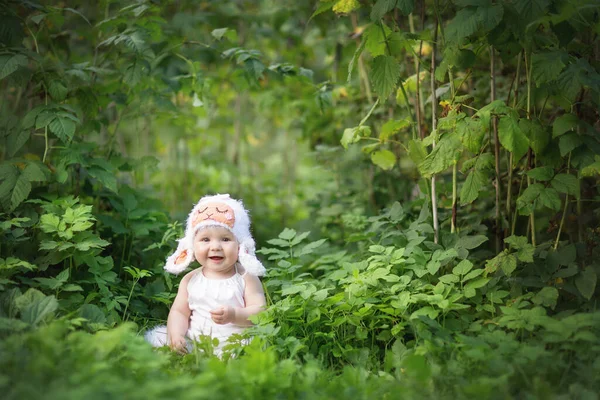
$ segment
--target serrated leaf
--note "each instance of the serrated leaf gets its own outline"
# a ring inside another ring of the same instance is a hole
[[[554,175],[554,169],[550,167],[538,167],[527,171],[527,175],[531,178],[535,179],[539,181],[548,181],[552,179]]]
[[[537,305],[541,305],[545,307],[549,307],[553,309],[555,308],[559,295],[559,293],[557,289],[553,287],[545,287],[537,293],[532,299],[532,302]]]
[[[480,151],[483,141],[485,134],[485,130],[480,120],[477,120],[469,118],[463,118],[458,120],[456,124],[456,129],[460,136],[462,142],[469,151],[476,154]]]
[[[26,66],[28,62],[27,57],[22,54],[0,54],[0,80],[5,78],[16,71],[20,66]]]
[[[535,201],[539,198],[540,194],[544,189],[544,185],[539,183],[535,183],[527,187],[523,192],[516,202],[518,211],[520,215],[530,215],[533,211],[533,205]]]
[[[410,127],[411,123],[410,118],[406,118],[402,120],[388,120],[382,127],[381,132],[379,137],[382,142],[384,142],[390,137],[396,133],[406,128]]]
[[[513,153],[514,160],[519,160],[522,156],[526,154],[529,148],[529,140],[521,130],[518,122],[516,118],[511,115],[500,118],[498,129],[500,142],[504,148]]]
[[[537,120],[532,121],[524,118],[519,120],[519,125],[523,133],[526,135],[529,140],[529,144],[536,156],[542,153],[550,142],[550,135],[542,126]],[[516,163],[518,160],[513,161]]]
[[[379,97],[383,100],[387,99],[395,89],[400,75],[400,70],[399,65],[394,57],[390,56],[382,56],[375,57],[373,61],[372,80],[375,91],[379,94]]]
[[[144,66],[138,59],[126,68],[123,78],[123,80],[128,86],[133,87],[137,85],[141,80],[144,73]]]
[[[334,1],[329,1],[327,2],[319,2],[317,8],[313,13],[309,19],[307,23],[311,21],[314,17],[323,13],[329,10],[334,6],[336,2]]]
[[[16,300],[17,306],[21,312],[20,320],[33,325],[37,325],[57,310],[58,306],[58,302],[54,296],[47,296],[35,289],[30,289],[17,299]]]
[[[358,134],[358,127],[354,127],[352,128],[347,128],[344,130],[343,135],[340,141],[341,145],[346,149],[347,149],[349,144],[355,143],[359,141],[360,140],[360,136]]]
[[[67,87],[60,80],[56,79],[51,79],[47,84],[48,92],[54,101],[59,102],[63,101],[66,98],[68,91]]]
[[[371,55],[374,58],[385,55],[386,51],[386,43],[387,37],[391,34],[391,30],[384,24],[378,24],[371,24],[366,30],[364,34],[365,38],[365,48]]]
[[[31,162],[26,167],[22,172],[22,176],[23,175],[31,182],[43,182],[47,181],[46,175],[42,169],[38,164]]]
[[[574,130],[578,123],[579,119],[573,114],[564,114],[554,120],[553,125],[553,132],[552,137],[555,138],[560,136],[569,131]]]
[[[23,146],[30,138],[30,130],[15,130],[9,134],[6,141],[7,147],[7,153],[9,157],[13,157]]]
[[[118,193],[117,181],[116,177],[113,173],[100,168],[93,167],[88,169],[89,175],[96,179],[104,186],[115,193]]]
[[[427,156],[427,152],[422,142],[418,140],[410,140],[408,144],[409,156],[416,165],[420,165]]]
[[[297,233],[294,229],[286,228],[277,236],[281,239],[286,240],[291,240],[295,237]]]
[[[20,204],[25,200],[26,200],[31,190],[31,185],[27,177],[22,174],[20,174],[16,181],[10,197],[10,206],[9,210],[12,211]]]
[[[590,300],[594,294],[597,282],[597,276],[595,272],[591,267],[587,267],[577,276],[575,280],[575,284],[577,288],[584,298]]]
[[[560,136],[559,141],[559,148],[561,156],[564,157],[570,152],[583,144],[581,137],[577,133],[573,132]]]
[[[388,12],[395,8],[397,0],[377,0],[377,1],[371,10],[370,17],[372,21],[378,21]]]
[[[75,122],[68,118],[62,116],[58,116],[49,124],[49,128],[63,143],[68,144],[72,139],[74,135],[76,126]]]
[[[546,13],[549,2],[548,0],[515,0],[513,4],[516,10],[520,20],[527,23],[532,21],[542,16]]]
[[[261,78],[265,68],[264,64],[259,60],[255,58],[250,58],[244,62],[244,68],[246,72],[253,80],[257,81]]]
[[[472,170],[467,176],[467,177],[461,188],[460,195],[460,204],[461,206],[472,203],[473,201],[477,199],[482,188],[484,188],[487,183],[486,174],[480,171],[476,170]]]
[[[490,278],[478,278],[480,279],[473,280],[465,284],[464,288],[465,290],[472,289],[477,289],[482,287],[486,285],[490,280]]]
[[[531,58],[532,66],[532,74],[537,86],[554,80],[558,77],[565,66],[566,53],[560,49],[559,51],[551,51],[533,54]]]
[[[489,240],[485,235],[476,235],[474,236],[464,236],[459,238],[455,246],[456,248],[460,248],[470,250],[474,249],[478,247],[482,244]]]
[[[432,151],[419,166],[421,173],[426,176],[430,176],[443,171],[450,167],[459,158],[461,150],[461,144],[455,132],[452,132],[443,136]]]
[[[389,170],[393,168],[396,163],[396,157],[394,153],[385,149],[384,149],[373,152],[371,155],[371,159],[374,164],[385,170]]]
[[[453,43],[460,44],[463,40],[477,31],[479,20],[475,8],[469,7],[468,8],[464,8],[458,11],[453,19],[447,25],[445,34],[446,40]]]
[[[516,268],[517,264],[517,260],[515,256],[504,251],[493,258],[487,261],[485,270],[489,273],[492,273],[500,269],[509,277]]]
[[[559,192],[568,194],[579,198],[580,194],[580,184],[578,179],[574,175],[566,174],[558,174],[552,179],[551,184],[553,188]]]
[[[402,14],[408,16],[413,11],[414,7],[414,0],[398,0],[396,6],[400,11]]]
[[[359,8],[360,8],[360,3],[356,0],[340,0],[333,6],[333,10],[335,13],[342,14],[346,14],[351,12]]]
[[[561,206],[561,201],[557,191],[552,188],[545,188],[542,192],[541,190],[538,200],[540,206],[544,206],[549,208],[555,211],[559,211]]]
[[[349,83],[351,80],[352,73],[356,62],[361,56],[366,44],[366,39],[363,38],[363,39],[360,44],[357,48],[353,55],[353,56],[348,66],[348,73],[347,82]]]

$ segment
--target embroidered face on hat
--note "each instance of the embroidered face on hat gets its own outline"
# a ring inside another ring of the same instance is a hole
[[[250,220],[247,212],[240,201],[231,198],[227,193],[223,195],[205,196],[199,201],[189,214],[186,226],[185,236],[180,240],[176,251],[168,257],[164,268],[169,272],[176,274],[183,272],[193,260],[193,240],[197,231],[208,226],[220,226],[232,232],[239,244],[238,262],[243,266],[246,271],[257,276],[262,276],[266,272],[263,265],[255,256],[255,244],[250,232]]]

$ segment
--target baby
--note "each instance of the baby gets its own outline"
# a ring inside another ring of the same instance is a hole
[[[226,195],[204,196],[193,209],[188,218],[184,238],[180,239],[177,250],[168,258],[165,267],[167,271],[176,274],[183,272],[195,258],[201,266],[182,277],[177,295],[169,313],[166,327],[160,326],[146,333],[146,339],[155,346],[169,345],[172,349],[182,352],[191,351],[191,341],[195,341],[203,334],[219,340],[215,353],[219,355],[231,334],[243,332],[244,328],[252,324],[247,318],[261,311],[266,305],[265,296],[258,276],[264,275],[265,269],[255,255],[255,244],[250,232],[250,222],[248,214],[242,203]]]

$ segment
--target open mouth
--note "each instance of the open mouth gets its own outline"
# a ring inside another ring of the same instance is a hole
[[[215,261],[220,261],[224,259],[224,257],[218,256],[213,256],[209,257],[210,260]]]

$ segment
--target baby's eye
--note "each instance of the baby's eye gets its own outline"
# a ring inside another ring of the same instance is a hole
[[[209,238],[201,238],[200,241],[203,242],[209,242]]]
[[[222,239],[224,240],[223,241],[227,242],[231,241],[231,239],[227,237],[226,237]]]

